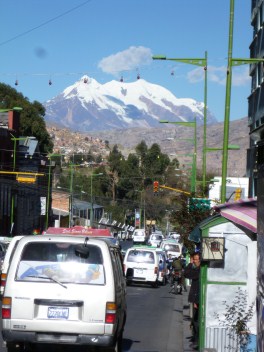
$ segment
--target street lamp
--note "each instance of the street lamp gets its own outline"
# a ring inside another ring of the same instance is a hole
[[[204,69],[204,123],[203,144],[203,191],[205,190],[206,172],[206,145],[207,133],[206,129],[207,125],[207,51],[205,51],[205,57],[203,58],[168,58],[165,56],[153,56],[152,59],[155,60],[167,60],[185,63],[198,66],[202,66]]]
[[[176,122],[164,120],[161,120],[158,122],[163,123],[168,123],[180,125],[184,126],[193,127],[194,129],[194,149],[192,167],[191,187],[191,193],[195,193],[196,191],[196,186],[197,166],[197,128],[196,117],[194,122],[184,122],[182,121]]]
[[[242,59],[244,58],[232,58],[233,37],[234,15],[234,0],[230,0],[230,7],[229,30],[228,57],[228,62],[226,82],[225,110],[224,124],[223,145],[222,168],[222,176],[221,199],[222,203],[226,202],[226,187],[228,156],[228,151],[229,129],[230,111],[231,95],[232,73],[232,66],[237,66],[247,64],[252,64],[257,63],[264,62],[264,59],[259,58]]]
[[[90,192],[91,206],[90,221],[90,227],[92,227],[93,223],[93,177],[95,177],[103,175],[103,173],[100,173],[96,174],[92,174],[90,175],[91,181],[90,185],[91,189]]]

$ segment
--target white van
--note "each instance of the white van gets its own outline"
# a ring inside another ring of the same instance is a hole
[[[90,238],[83,236],[61,235],[40,235],[38,236],[25,236],[18,241],[8,270],[2,303],[2,336],[7,345],[7,349],[11,350],[16,344],[25,349],[27,344],[54,344],[81,345],[106,348],[116,352],[122,352],[122,337],[126,319],[126,285],[122,267],[121,254],[118,246],[111,244],[108,240]]]
[[[124,259],[124,271],[126,276],[127,284],[129,285],[133,282],[150,284],[154,287],[158,287],[159,269],[159,259],[154,248],[153,249],[145,247],[141,247],[132,247],[127,250]]]
[[[182,255],[182,245],[177,242],[177,240],[172,240],[172,239],[170,240],[165,240],[161,242],[160,248],[166,251],[167,256],[171,255],[173,258],[177,257],[177,258]]]
[[[146,233],[145,229],[135,229],[133,235],[132,234],[133,243],[137,243],[146,244],[147,239],[146,237]]]

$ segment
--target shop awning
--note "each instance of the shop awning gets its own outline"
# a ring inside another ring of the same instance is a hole
[[[254,233],[257,233],[257,198],[250,199],[242,199],[238,201],[234,202],[226,203],[214,207],[215,211],[220,213],[224,217],[240,227],[247,229]]]

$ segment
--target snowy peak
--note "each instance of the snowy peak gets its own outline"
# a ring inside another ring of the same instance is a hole
[[[104,84],[100,84],[94,79],[84,75],[80,80],[65,89],[61,94],[45,103],[46,113],[45,117],[46,121],[78,131],[88,131],[140,127],[152,127],[160,125],[158,121],[164,119],[172,121],[193,121],[196,117],[198,124],[203,122],[203,114],[204,104],[189,98],[179,99],[168,90],[161,86],[150,83],[143,79],[139,79],[131,83],[120,82],[114,80]],[[208,124],[216,122],[215,118],[208,111],[207,116]]]

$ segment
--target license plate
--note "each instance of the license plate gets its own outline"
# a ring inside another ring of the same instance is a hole
[[[51,319],[68,319],[69,315],[69,308],[55,307],[48,307],[48,318]]]
[[[142,274],[143,273],[143,269],[139,268],[140,269],[136,269],[136,274]]]

